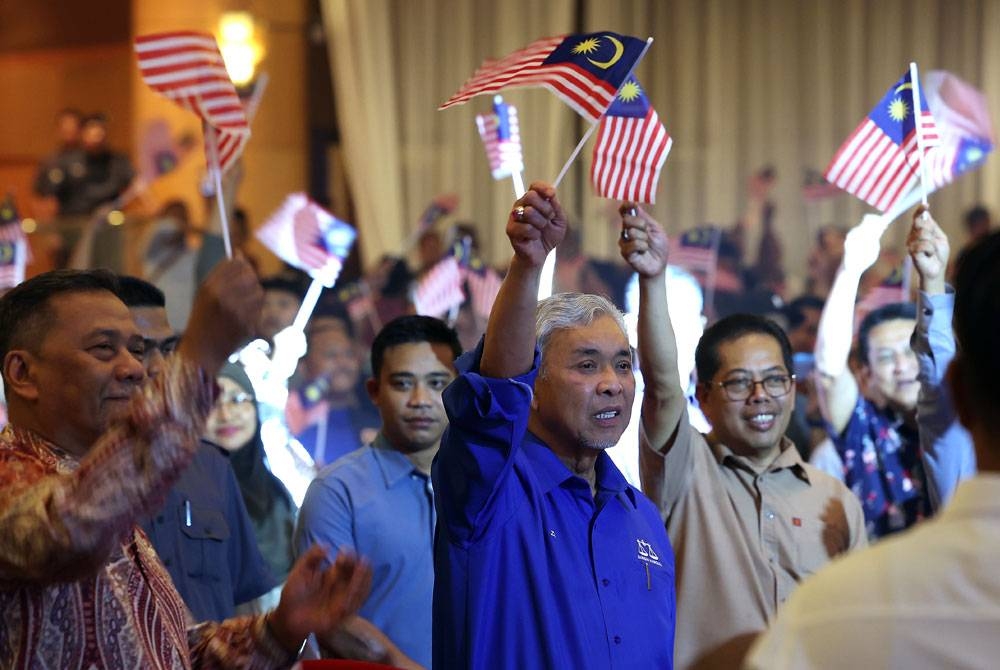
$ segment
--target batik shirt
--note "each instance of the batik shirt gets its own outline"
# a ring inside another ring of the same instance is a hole
[[[286,668],[295,660],[275,642],[262,616],[192,626],[185,606],[143,532],[134,525],[135,517],[149,512],[190,459],[212,399],[211,386],[197,368],[175,356],[165,371],[133,398],[129,416],[102,436],[81,460],[27,430],[8,425],[0,435],[0,609],[4,614],[0,629],[0,668],[57,668],[61,670],[148,668],[177,670],[191,668]]]
[[[839,436],[829,431],[843,463],[845,482],[862,503],[868,537],[873,540],[907,528],[928,514],[924,474],[916,432],[908,427],[890,410],[881,410],[869,400],[860,396],[848,424]]]

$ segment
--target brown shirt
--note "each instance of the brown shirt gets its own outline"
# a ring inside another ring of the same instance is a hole
[[[754,636],[765,628],[779,606],[802,579],[816,571],[837,554],[866,544],[863,513],[858,500],[841,482],[803,462],[791,442],[783,437],[782,452],[763,472],[757,472],[751,462],[691,428],[686,415],[682,415],[676,438],[666,455],[659,454],[641,435],[640,463],[643,491],[660,507],[676,557],[677,621],[675,639],[675,668],[738,667]]]

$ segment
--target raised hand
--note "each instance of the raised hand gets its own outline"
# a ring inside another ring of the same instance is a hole
[[[515,202],[509,217],[506,230],[516,257],[535,266],[541,266],[549,252],[561,242],[568,228],[567,218],[556,195],[555,189],[547,183],[533,182],[524,196]]]
[[[314,544],[294,565],[282,590],[279,605],[268,616],[268,622],[276,638],[289,650],[297,650],[308,635],[314,632],[320,640],[330,636],[350,617],[355,614],[367,597],[371,586],[372,572],[367,562],[352,553],[340,552],[333,564],[324,569],[329,557],[325,548]]]
[[[622,231],[619,241],[619,248],[623,258],[641,277],[653,277],[663,273],[667,263],[668,240],[661,226],[644,211],[634,203],[626,202],[619,209],[622,219]]]
[[[249,340],[254,331],[263,301],[263,291],[252,267],[241,257],[219,263],[200,286],[194,300],[190,319],[179,349],[179,353],[199,365],[213,376],[232,353]]]
[[[921,206],[914,212],[913,223],[907,238],[907,247],[919,276],[922,290],[930,294],[945,293],[945,273],[949,259],[950,247],[948,238],[926,208]]]
[[[842,264],[845,269],[858,277],[878,260],[880,252],[880,238],[890,222],[880,215],[869,214],[864,216],[861,222],[849,231],[844,242],[844,254]]]

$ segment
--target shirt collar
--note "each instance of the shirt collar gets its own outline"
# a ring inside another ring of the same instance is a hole
[[[370,447],[374,457],[380,469],[386,489],[391,488],[401,480],[413,474],[423,475],[417,471],[415,466],[405,455],[394,449],[385,437],[380,431]]]
[[[532,469],[543,491],[548,492],[575,476],[565,465],[544,443],[531,433],[527,433],[522,446],[522,451],[531,463]],[[596,486],[598,491],[606,491],[620,497],[624,494],[633,508],[637,507],[635,492],[604,450],[600,452],[595,462]]]
[[[783,436],[781,443],[781,451],[777,458],[768,466],[765,472],[773,472],[783,469],[789,469],[794,474],[808,484],[811,484],[808,473],[800,456],[794,445],[788,438]],[[719,465],[733,464],[741,469],[758,474],[749,459],[734,453],[730,448],[718,441],[713,433],[705,437]]]
[[[8,424],[3,429],[0,439],[14,445],[23,450],[27,451],[53,466],[58,466],[68,469],[75,469],[79,464],[79,459],[72,454],[62,449],[31,430]]]

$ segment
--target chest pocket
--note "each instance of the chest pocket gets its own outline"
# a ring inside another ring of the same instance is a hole
[[[180,527],[184,537],[183,557],[185,571],[191,578],[202,579],[219,580],[228,568],[228,543],[230,532],[225,516],[217,510],[191,505],[189,509],[183,502],[177,509]]]

